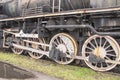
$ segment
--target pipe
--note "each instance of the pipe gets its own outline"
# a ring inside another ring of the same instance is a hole
[[[98,35],[102,35],[115,36],[120,36],[120,32],[99,32],[94,29],[93,26],[89,25],[49,25],[51,26],[47,25],[49,26],[44,27],[49,29],[53,28],[57,28],[55,29],[60,28],[89,28],[93,33]]]

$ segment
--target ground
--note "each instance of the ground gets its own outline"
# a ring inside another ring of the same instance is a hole
[[[53,79],[58,80],[119,80],[120,78],[120,74],[119,70],[118,73],[112,74],[114,73],[108,72],[97,72],[87,67],[83,67],[71,65],[61,65],[57,64],[51,60],[47,61],[49,60],[37,60],[33,59],[28,56],[21,55],[17,55],[12,53],[8,53],[0,52],[0,61],[6,62],[12,64],[23,68],[31,71],[34,71],[37,76],[39,76],[38,80],[48,80],[50,79],[55,80]],[[35,79],[30,79],[33,80]],[[35,80],[37,80],[36,78]],[[43,79],[40,79],[41,78]],[[49,79],[46,79],[47,78]]]
[[[35,71],[26,69],[21,67],[15,66],[15,65],[0,61],[0,80],[13,80],[13,79],[17,80],[15,79],[20,80],[60,80],[62,79],[55,78],[53,77],[40,72]]]
[[[51,76],[38,72],[36,72],[32,71],[32,73],[36,76],[34,78],[22,79],[10,79],[0,78],[0,80],[62,80],[58,78],[55,78]],[[31,71],[30,70],[30,72],[31,72]]]

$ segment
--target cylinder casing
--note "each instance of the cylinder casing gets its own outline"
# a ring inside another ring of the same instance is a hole
[[[3,4],[3,12],[8,15],[13,17],[17,16],[21,16],[20,15],[23,9],[31,8],[35,8],[41,6],[50,5],[50,0],[12,0],[8,2]]]
[[[51,6],[48,8],[52,8],[53,3],[52,5],[53,0],[12,0],[3,4],[3,12],[8,15],[13,17],[16,16],[20,16],[20,14],[22,10],[22,9],[27,8],[25,9],[30,8],[40,7],[47,6]],[[86,8],[90,7],[89,2],[90,4],[90,0],[61,0],[61,10],[65,11],[68,10],[73,10],[77,9]],[[59,0],[55,0],[55,7],[57,8],[59,4]]]
[[[120,6],[120,0],[90,0],[90,3],[93,8],[104,8],[113,7]]]
[[[46,11],[52,9],[53,4],[53,0],[11,0],[3,4],[3,13],[9,16],[15,17],[16,16],[20,16],[20,13],[22,13],[22,10],[25,9],[31,8],[42,7],[44,9],[43,7],[45,6],[49,6],[47,7],[51,9],[43,10]],[[89,8],[102,8],[111,7],[120,6],[120,0],[61,0],[61,10],[65,11],[72,10],[80,9]],[[57,9],[59,4],[59,0],[55,0],[55,8]]]

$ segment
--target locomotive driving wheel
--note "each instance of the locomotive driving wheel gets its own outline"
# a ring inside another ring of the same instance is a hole
[[[94,70],[99,71],[107,71],[112,69],[118,64],[108,63],[104,60],[120,61],[119,60],[119,46],[118,44],[112,37],[108,36],[103,36],[96,35],[92,36],[86,40],[84,44],[82,50],[82,54],[84,58],[85,56],[85,62],[88,66]]]
[[[31,57],[35,59],[39,59],[43,57],[44,55],[34,52],[30,52],[32,51],[28,52],[28,53]],[[34,48],[35,49],[44,51],[46,47],[45,46],[37,45],[33,43],[31,43],[30,47]],[[31,41],[43,43],[45,43],[45,40],[42,38],[30,38],[32,39],[28,39]]]
[[[57,55],[57,58],[54,59],[54,61],[60,64],[67,64],[71,63],[74,59],[75,55],[76,57],[77,51],[77,45],[74,39],[73,40],[73,36],[72,38],[69,34],[64,33],[60,33],[56,35],[51,39],[50,44],[50,46],[53,46],[54,43],[56,50],[59,52],[55,52],[54,55]]]
[[[19,55],[23,53],[24,50],[17,47],[14,47],[14,45],[11,49],[14,53]],[[23,43],[19,38],[13,37],[13,43],[19,45],[23,45]]]

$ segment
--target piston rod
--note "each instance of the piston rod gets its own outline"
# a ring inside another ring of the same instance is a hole
[[[39,50],[33,48],[27,47],[20,45],[19,45],[12,43],[12,46],[25,50],[38,53],[44,55],[49,56],[49,52],[45,51]]]
[[[48,52],[46,51],[39,50],[28,47],[23,46],[19,45],[13,43],[12,46],[17,47],[21,49],[26,50],[33,52],[39,53],[40,54],[45,55],[49,57],[49,50]],[[120,66],[120,61],[107,60],[105,60],[106,63],[119,64]],[[81,60],[85,60],[87,59],[82,56],[77,56],[75,57],[73,58],[77,59]],[[67,57],[72,58],[74,57],[70,56],[65,56]]]

